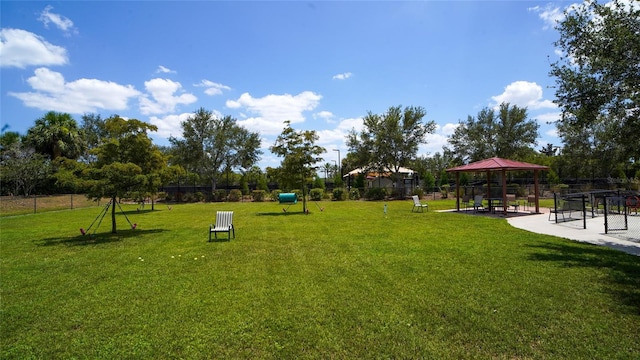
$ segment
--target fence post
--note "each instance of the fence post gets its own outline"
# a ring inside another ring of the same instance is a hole
[[[34,214],[37,213],[37,197],[34,193]]]
[[[582,194],[582,203],[583,221],[583,228],[585,229],[587,228],[586,217],[586,195],[584,194]]]
[[[557,225],[558,221],[558,207],[557,209],[558,204],[557,197],[557,193],[555,192],[553,193],[554,197],[554,202],[555,222]],[[563,215],[564,217],[564,214]]]
[[[605,230],[605,234],[608,234],[608,216],[607,201],[607,197],[606,193],[603,197],[604,211],[604,220]]]

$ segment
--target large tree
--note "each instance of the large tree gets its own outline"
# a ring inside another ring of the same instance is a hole
[[[562,115],[558,123],[558,133],[564,144],[563,154],[579,157],[583,160],[587,157],[593,163],[587,170],[587,174],[576,169],[575,176],[606,176],[610,174],[612,162],[627,167],[630,176],[640,168],[640,86],[640,3],[633,1],[614,0],[604,4],[591,0],[568,8],[556,28],[560,36],[555,45],[563,52],[561,59],[552,64],[550,74],[556,78],[556,102],[562,110]]]
[[[44,155],[36,152],[33,148],[26,146],[20,142],[13,142],[0,153],[0,182],[4,188],[8,187],[14,195],[23,195],[27,197],[33,192],[35,188],[49,176],[51,168],[51,161]]]
[[[85,143],[80,130],[76,122],[69,114],[50,111],[41,118],[37,119],[34,126],[29,129],[25,138],[25,142],[28,146],[32,146],[37,152],[49,156],[51,160],[61,156],[67,158],[76,159],[82,155],[85,147]]]
[[[126,120],[115,115],[105,120],[105,127],[106,135],[101,144],[93,150],[97,160],[87,172],[90,185],[88,195],[98,199],[104,197],[110,198],[112,203],[111,213],[112,221],[112,233],[116,233],[116,202],[121,198],[132,192],[144,192],[157,185],[154,179],[160,176],[166,167],[165,159],[158,147],[154,145],[148,135],[148,131],[157,131],[157,127],[135,119]]]
[[[465,122],[461,122],[449,139],[449,143],[452,147],[451,151],[454,153],[459,162],[466,163],[493,157],[502,157],[520,160],[532,152],[538,136],[539,124],[534,120],[528,120],[527,109],[516,106],[512,106],[508,103],[502,103],[497,112],[493,109],[483,108],[476,117],[469,116]]]
[[[352,129],[347,136],[347,143],[349,150],[360,166],[369,169],[376,170],[381,173],[391,170],[397,182],[400,168],[408,166],[415,159],[420,145],[427,142],[426,138],[427,134],[434,133],[436,125],[434,121],[422,122],[426,112],[422,107],[409,106],[404,108],[400,106],[390,107],[385,114],[375,114],[369,111],[363,119],[363,128],[359,133]]]
[[[257,162],[261,153],[260,146],[260,138],[258,133],[251,132],[237,124],[237,120],[229,116],[218,118],[210,111],[200,107],[185,121],[181,122],[182,132],[182,138],[171,137],[169,140],[173,147],[173,152],[176,160],[184,166],[188,172],[198,174],[201,179],[208,179],[212,185],[212,190],[216,189],[216,184],[221,173],[226,170],[237,168],[248,169]]]
[[[82,155],[83,160],[88,162],[95,161],[95,156],[91,154],[92,150],[99,146],[107,135],[105,127],[105,120],[98,114],[93,114],[91,113],[82,115],[82,122],[80,128],[85,142],[86,148],[85,152]]]
[[[300,183],[303,194],[303,212],[307,214],[306,196],[305,189],[307,185],[312,179],[315,174],[314,164],[322,160],[319,156],[327,151],[326,149],[315,144],[319,138],[315,131],[308,130],[304,131],[296,131],[290,125],[290,121],[285,121],[285,127],[270,150],[279,157],[283,157],[281,168],[282,170],[281,174],[293,184]]]

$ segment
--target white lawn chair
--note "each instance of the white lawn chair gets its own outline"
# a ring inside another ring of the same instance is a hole
[[[483,195],[476,195],[474,198],[474,205],[473,203],[474,212],[478,212],[481,208],[484,212],[485,209],[483,205]]]
[[[421,203],[418,195],[414,195],[412,196],[413,202],[412,213],[416,208],[419,210],[415,210],[421,212],[422,212],[424,208],[426,208],[428,212],[428,204],[426,203]]]
[[[233,223],[233,211],[218,211],[216,214],[216,221],[215,225],[210,225],[209,236],[209,241],[211,241],[211,233],[213,233],[216,240],[217,240],[217,232],[228,232],[228,240],[232,239],[231,238],[231,234],[233,231],[233,238],[235,238],[235,231]]]

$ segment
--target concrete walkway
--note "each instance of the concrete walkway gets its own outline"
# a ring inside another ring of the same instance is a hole
[[[576,220],[564,222],[556,224],[553,220],[549,221],[549,209],[541,209],[542,213],[538,214],[514,216],[507,216],[507,221],[514,227],[536,233],[551,235],[572,240],[605,246],[628,253],[633,255],[640,256],[640,240],[631,239],[625,240],[624,232],[617,232],[620,234],[614,235],[612,231],[610,234],[605,234],[604,223],[604,217],[602,216],[587,219],[587,229],[582,228],[584,225],[583,220]]]

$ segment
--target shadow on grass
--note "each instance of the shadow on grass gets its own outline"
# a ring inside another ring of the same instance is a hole
[[[155,229],[145,230],[137,229],[135,230],[120,230],[115,234],[108,232],[99,232],[95,234],[91,234],[79,235],[71,237],[58,237],[41,239],[33,241],[40,246],[47,246],[64,245],[71,246],[92,245],[116,242],[126,239],[144,235],[161,233],[167,231],[163,229]]]
[[[640,257],[594,245],[588,247],[566,244],[546,243],[531,247],[545,249],[547,251],[530,255],[530,259],[537,261],[550,261],[559,263],[567,267],[581,267],[605,269],[609,276],[604,284],[605,288],[622,304],[632,309],[634,314],[640,314]]]
[[[258,216],[282,216],[307,215],[302,211],[298,211],[294,212],[288,211],[286,212],[282,211],[280,212],[267,212],[257,213]],[[312,214],[312,211],[311,213],[308,214]]]

